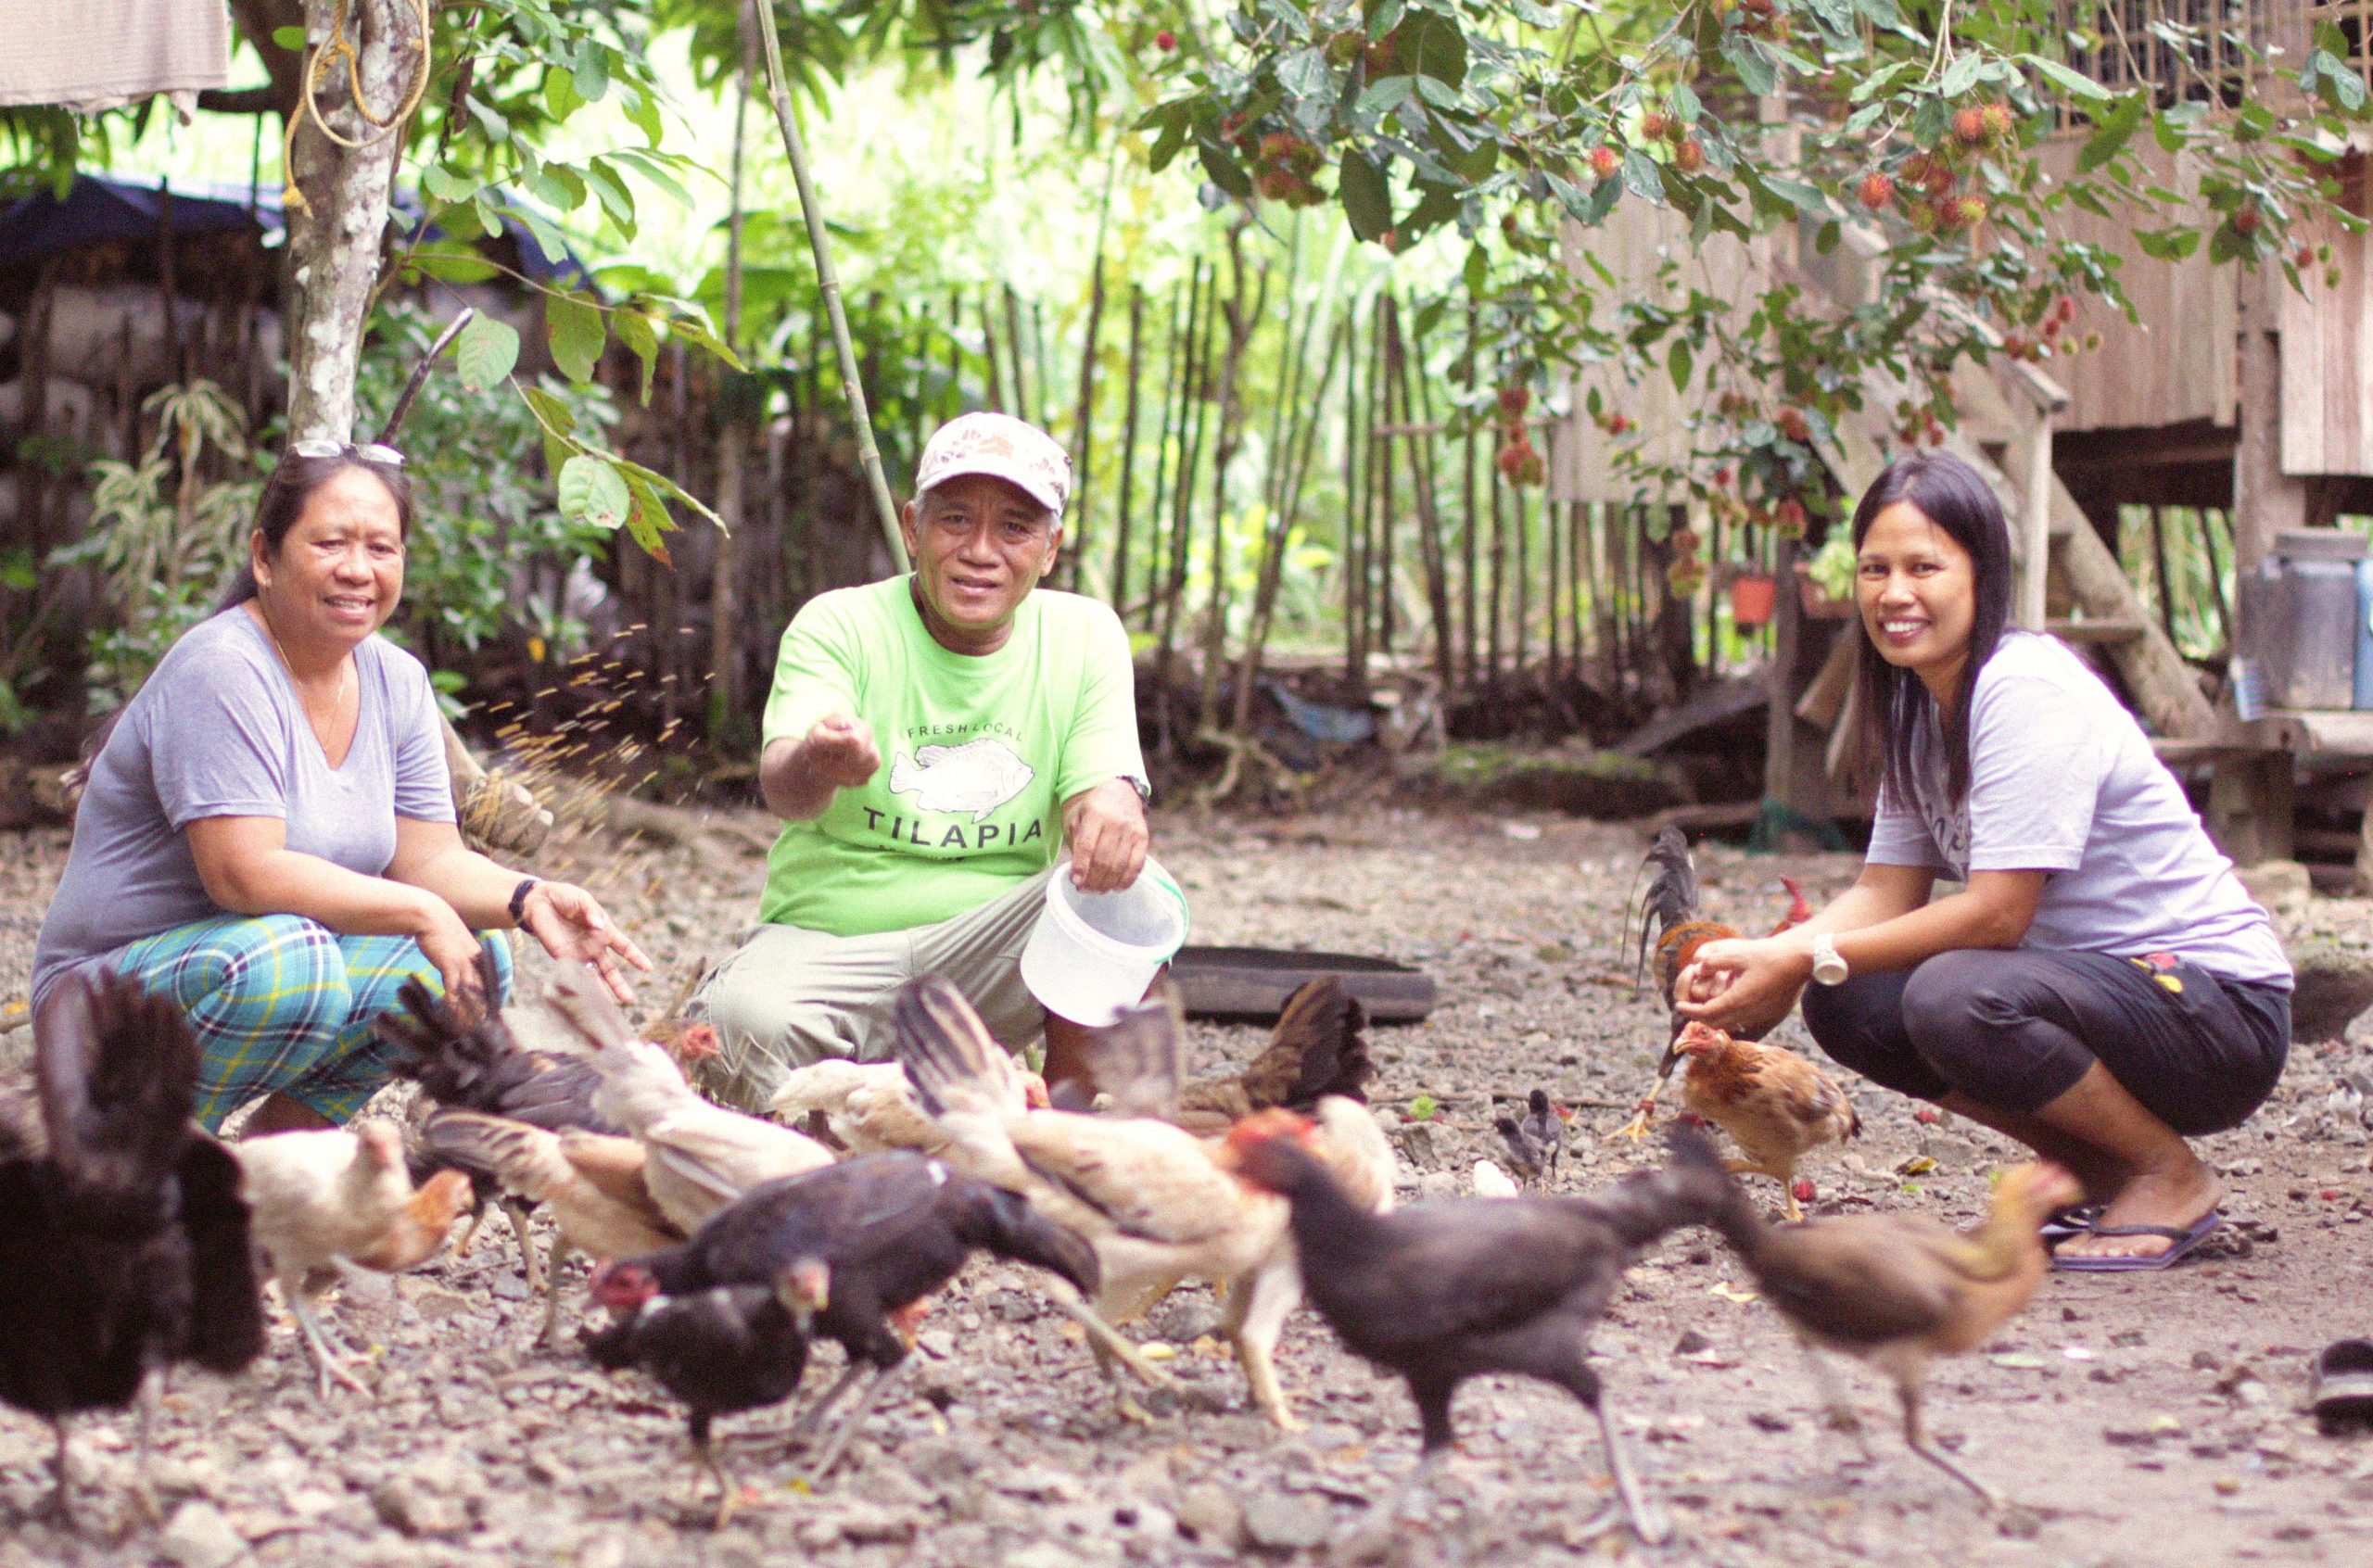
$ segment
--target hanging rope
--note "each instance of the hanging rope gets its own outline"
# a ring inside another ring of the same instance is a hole
[[[374,112],[366,98],[360,72],[359,50],[347,37],[349,0],[336,0],[328,37],[324,42],[311,45],[302,65],[300,95],[304,115],[332,144],[356,151],[397,134],[425,95],[432,70],[431,27],[428,0],[408,0],[419,32],[419,56],[413,80],[399,107],[385,118]],[[350,101],[356,112],[375,130],[359,139],[349,138],[333,129],[322,115],[316,97],[323,82],[342,58],[346,69]],[[300,117],[289,115],[284,133],[284,209],[292,212],[310,212],[311,207],[295,180],[293,151]]]

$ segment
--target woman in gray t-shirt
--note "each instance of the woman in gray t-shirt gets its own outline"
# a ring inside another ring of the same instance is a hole
[[[459,996],[478,992],[479,929],[522,925],[556,955],[593,963],[623,1000],[629,995],[617,964],[650,965],[582,888],[523,877],[464,847],[456,828],[434,693],[420,662],[376,636],[400,600],[411,502],[400,457],[387,449],[301,443],[277,465],[260,499],[249,559],[214,615],[181,638],[122,713],[95,760],[77,816],[70,860],[41,931],[32,986],[37,1011],[75,965],[106,965],[175,998],[188,1012],[202,1048],[197,1114],[209,1130],[257,1095],[269,1096],[247,1124],[256,1132],[345,1121],[390,1075],[369,1022],[414,975]],[[489,940],[499,987],[508,985],[508,947]]]
[[[1811,920],[1779,937],[1707,944],[1680,981],[1680,1011],[1719,1026],[1775,1021],[1802,994],[1806,1025],[1829,1055],[1886,1086],[1935,1102],[2015,1137],[2079,1175],[2098,1208],[2063,1226],[2059,1267],[2097,1271],[2166,1267],[2217,1226],[2218,1183],[2185,1139],[2239,1125],[2269,1095],[2287,1056],[2291,969],[2264,912],[2243,890],[2129,712],[2066,648],[2047,636],[2005,630],[2011,590],[2008,531],[1993,491],[1969,465],[1948,454],[1924,453],[1892,463],[1863,498],[1855,515],[1866,742],[1884,766],[1869,855],[1859,881]],[[1964,891],[1929,902],[1939,875],[1964,881]]]

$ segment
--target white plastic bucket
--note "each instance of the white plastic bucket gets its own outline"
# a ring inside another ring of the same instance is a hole
[[[1019,960],[1022,977],[1033,995],[1052,1014],[1080,1023],[1100,1027],[1142,1000],[1158,969],[1183,946],[1188,929],[1185,894],[1165,870],[1149,858],[1130,888],[1110,892],[1085,892],[1072,884],[1069,859],[1058,863],[1047,883],[1045,904]]]

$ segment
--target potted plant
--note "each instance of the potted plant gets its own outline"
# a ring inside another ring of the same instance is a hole
[[[1802,612],[1808,618],[1829,620],[1850,619],[1856,613],[1853,587],[1857,557],[1849,531],[1835,526],[1822,547],[1809,561],[1796,563]]]
[[[1732,621],[1741,629],[1759,627],[1769,623],[1774,614],[1777,596],[1777,578],[1770,573],[1750,567],[1738,572],[1731,577],[1728,586]]]

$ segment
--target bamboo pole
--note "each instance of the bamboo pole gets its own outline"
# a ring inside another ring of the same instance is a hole
[[[1250,734],[1251,706],[1282,579],[1283,558],[1298,516],[1309,465],[1313,455],[1326,397],[1347,336],[1348,317],[1329,334],[1327,350],[1314,395],[1287,399],[1293,415],[1283,446],[1277,505],[1266,534],[1252,612],[1238,667],[1230,728],[1239,737]],[[1292,363],[1299,373],[1307,355],[1313,312],[1306,321],[1301,348]],[[1297,386],[1307,385],[1307,375],[1296,374]]]
[[[1030,401],[1029,386],[1024,368],[1024,344],[1019,295],[1010,283],[1002,285],[1009,365],[1011,374],[1014,416],[1027,423],[1035,424]],[[1040,388],[1042,398],[1045,388]]]
[[[1454,651],[1443,536],[1436,496],[1430,436],[1414,436],[1408,445],[1411,487],[1430,617],[1433,623],[1434,661],[1438,678],[1445,694],[1454,688]],[[1405,340],[1401,329],[1401,312],[1395,304],[1389,347],[1391,386],[1397,390],[1400,418],[1416,423],[1409,370],[1410,348],[1423,348]]]
[[[1199,468],[1208,383],[1210,339],[1216,310],[1217,276],[1215,267],[1206,282],[1200,261],[1196,264],[1194,286],[1200,298],[1189,297],[1189,357],[1182,421],[1185,434],[1174,492],[1168,566],[1159,613],[1156,695],[1160,706],[1159,737],[1164,756],[1174,755],[1176,743],[1172,684],[1179,619],[1185,599],[1190,541],[1193,482]]]
[[[830,250],[826,226],[810,171],[806,150],[792,112],[771,2],[754,5],[763,40],[771,104],[793,171],[821,294],[826,306],[859,454],[895,571],[907,571],[907,559],[897,516],[876,442]]]
[[[1227,331],[1218,385],[1217,424],[1212,478],[1212,506],[1209,539],[1210,594],[1208,599],[1198,715],[1199,726],[1214,725],[1221,671],[1225,662],[1225,639],[1229,586],[1226,557],[1227,472],[1241,443],[1243,414],[1239,386],[1243,360],[1254,331],[1264,313],[1270,273],[1268,262],[1263,262],[1248,309],[1240,240],[1244,223],[1230,228],[1229,240],[1233,285],[1224,313]]]
[[[1109,591],[1111,602],[1117,610],[1127,605],[1127,569],[1134,488],[1134,470],[1136,449],[1144,298],[1142,287],[1133,283],[1130,287],[1130,309],[1123,425],[1112,557],[1113,564]]]
[[[1374,421],[1373,387],[1364,418],[1360,401],[1361,379],[1356,314],[1351,319],[1351,358],[1345,382],[1344,448],[1345,512],[1342,531],[1342,570],[1345,685],[1355,694],[1364,689],[1366,566],[1364,555],[1367,487],[1364,436]]]
[[[1005,394],[1005,380],[997,348],[997,338],[987,290],[984,285],[980,301],[981,322],[987,383],[985,390],[989,408],[995,411],[1010,412]]]
[[[2164,508],[2155,503],[2149,507],[2150,524],[2150,537],[2156,580],[2159,615],[2164,634],[2171,645],[2176,642],[2176,608],[2174,601],[2174,581],[2169,570],[2169,558],[2164,535]]]
[[[1102,224],[1099,220],[1098,243],[1094,260],[1090,301],[1082,352],[1078,397],[1073,427],[1072,516],[1065,583],[1076,587],[1087,542],[1092,469],[1094,398],[1098,341],[1105,297]]]
[[[1512,485],[1508,487],[1513,561],[1510,588],[1512,678],[1518,690],[1523,689],[1529,644],[1530,593],[1530,513],[1524,486]]]
[[[1162,403],[1155,439],[1156,469],[1153,496],[1148,511],[1148,545],[1143,605],[1148,630],[1153,626],[1153,612],[1157,606],[1166,536],[1164,526],[1168,512],[1168,493],[1174,418],[1186,370],[1187,324],[1182,322],[1180,291],[1174,286],[1171,297],[1167,333],[1168,349],[1162,384]],[[1123,596],[1124,621],[1129,601]],[[1188,292],[1190,306],[1193,287],[1191,281]]]
[[[1463,529],[1462,619],[1463,667],[1466,685],[1471,689],[1476,681],[1478,643],[1478,546],[1477,434],[1471,424],[1463,437]],[[1467,340],[1466,362],[1466,384],[1471,392],[1477,380],[1479,312],[1470,295],[1467,311]]]
[[[721,525],[715,544],[710,586],[711,645],[706,730],[712,742],[721,742],[740,702],[740,539],[744,519],[744,466],[747,433],[737,398],[727,410],[718,432],[717,504]],[[723,310],[723,337],[729,350],[739,356],[743,281],[744,188],[749,97],[755,70],[756,35],[750,0],[736,6],[742,59],[737,78],[730,168],[729,224]]]
[[[1397,630],[1394,586],[1395,548],[1394,436],[1379,428],[1373,435],[1372,457],[1377,498],[1376,512],[1376,598],[1377,620],[1377,646],[1389,656],[1394,650]],[[1393,304],[1390,288],[1377,290],[1372,381],[1374,410],[1386,420],[1390,419],[1391,391],[1389,373]]]

